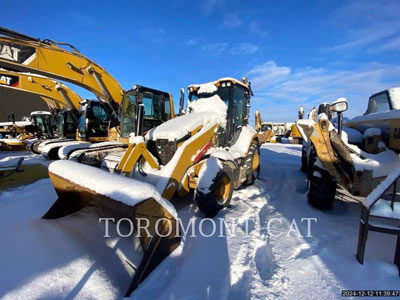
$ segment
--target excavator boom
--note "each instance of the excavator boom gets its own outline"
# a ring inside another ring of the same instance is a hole
[[[2,69],[0,71],[0,87],[12,89],[16,91],[25,92],[38,95],[53,109],[58,108],[65,108],[78,110],[81,102],[83,99],[75,92],[65,85],[52,79],[35,74],[14,72]]]
[[[123,90],[119,83],[103,68],[82,54],[74,47],[66,43],[35,39],[12,31],[4,28],[0,27],[0,67],[25,72],[33,72],[42,75],[76,84],[92,92],[97,96],[108,102],[116,111],[118,104],[122,102]],[[73,51],[60,47],[66,45],[70,46]]]

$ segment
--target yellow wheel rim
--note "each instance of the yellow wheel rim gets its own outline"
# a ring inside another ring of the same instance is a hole
[[[228,199],[230,191],[230,186],[231,184],[228,176],[223,176],[220,180],[217,186],[217,201],[220,205],[224,205],[224,204]]]

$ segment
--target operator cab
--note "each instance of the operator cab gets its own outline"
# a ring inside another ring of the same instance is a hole
[[[81,103],[79,122],[78,121],[77,140],[82,140],[94,142],[97,141],[104,141],[108,140],[108,132],[110,125],[117,122],[117,117],[114,113],[110,105],[105,102],[94,100],[86,100]]]
[[[229,146],[234,144],[238,138],[242,127],[247,125],[250,105],[250,98],[252,95],[251,87],[246,78],[243,78],[241,82],[233,78],[223,78],[212,83],[216,86],[216,89],[209,93],[199,92],[200,85],[192,85],[188,87],[189,96],[189,101],[192,102],[204,98],[209,98],[217,95],[227,106],[227,120],[225,129],[220,127],[217,142],[218,146]]]
[[[57,115],[58,117],[58,135],[62,138],[76,138],[77,123],[76,121],[78,118],[76,111],[68,110],[69,109],[64,109],[60,111],[59,111]]]
[[[29,118],[32,124],[26,128],[28,131],[33,133],[39,138],[53,138],[54,136],[54,132],[56,128],[56,124],[53,116],[50,112],[44,111],[36,111],[31,113]]]
[[[368,108],[366,113],[365,114],[377,113],[400,109],[400,89],[398,86],[397,88],[393,88],[386,90],[380,92],[372,95],[369,99]]]
[[[133,88],[125,93],[120,108],[121,110],[119,114],[120,118],[121,138],[128,138],[130,133],[135,133],[137,121],[136,119],[137,115],[138,104],[144,104],[144,118],[143,131],[145,132],[169,120],[174,117],[174,109],[171,95],[169,93],[161,91],[138,85],[135,85]]]

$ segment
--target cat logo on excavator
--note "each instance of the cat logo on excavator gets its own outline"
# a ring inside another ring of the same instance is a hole
[[[12,87],[14,87],[18,86],[19,79],[18,76],[7,76],[3,74],[0,73],[0,85],[4,85]]]

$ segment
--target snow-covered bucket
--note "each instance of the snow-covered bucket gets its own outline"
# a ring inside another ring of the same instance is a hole
[[[52,162],[49,167],[49,175],[59,198],[42,218],[47,219],[55,219],[69,215],[78,211],[92,203],[102,211],[102,217],[114,218],[115,221],[125,218],[131,220],[133,224],[144,224],[140,221],[145,221],[146,226],[135,226],[137,231],[132,237],[139,238],[143,253],[142,260],[137,267],[127,294],[128,296],[163,259],[179,246],[181,240],[179,230],[176,211],[172,204],[164,199],[154,186],[134,179],[111,173],[89,166],[66,160]]]

